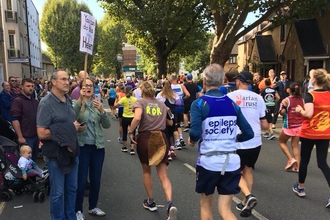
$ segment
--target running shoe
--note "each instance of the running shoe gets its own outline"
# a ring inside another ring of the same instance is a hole
[[[181,137],[180,141],[180,145],[183,147],[186,146],[186,145],[183,139]]]
[[[180,142],[176,142],[175,147],[176,150],[182,150],[182,146],[181,146]]]
[[[155,202],[153,202],[150,204],[148,203],[148,199],[145,199],[143,203],[143,207],[146,209],[147,209],[152,212],[157,210],[157,206]]]
[[[128,151],[127,147],[122,147],[121,150],[123,152],[128,152]]]
[[[285,165],[285,170],[290,170],[291,169],[296,165],[297,161],[293,158],[289,159],[286,166]]]
[[[85,219],[83,213],[80,211],[79,210],[76,214],[76,219],[79,220],[84,220]]]
[[[275,138],[275,137],[274,133],[271,133],[270,135],[269,133],[268,140],[271,140]]]
[[[170,150],[170,156],[172,157],[176,157],[176,154],[174,150]]]
[[[88,211],[89,213],[89,214],[97,216],[105,216],[106,215],[105,212],[104,213],[101,209],[97,208],[95,208],[93,209]]]
[[[292,188],[295,193],[300,197],[302,197],[306,196],[305,189],[304,188],[300,189],[302,188],[298,188],[298,183],[295,183]]]
[[[328,209],[330,208],[330,200],[329,198],[325,207]]]
[[[177,213],[178,211],[176,207],[171,203],[169,207],[168,206],[167,215],[167,220],[177,220]]]
[[[247,196],[245,202],[246,200],[244,207],[243,206],[242,211],[247,210],[252,210],[257,204],[257,198],[253,195],[251,194]]]
[[[134,149],[131,149],[130,151],[130,155],[135,155],[135,153]]]
[[[172,161],[173,159],[169,154],[168,157],[168,161]]]
[[[236,205],[236,210],[240,211],[241,212],[243,210],[244,206],[242,203],[242,202]]]
[[[269,137],[269,133],[265,133],[264,132],[263,137],[268,138]]]
[[[189,127],[188,126],[184,128],[183,131],[185,132],[189,132]]]

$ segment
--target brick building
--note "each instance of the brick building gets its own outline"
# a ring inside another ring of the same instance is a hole
[[[324,68],[330,73],[330,55],[328,49],[330,42],[330,25],[326,25],[330,23],[330,10],[321,13],[314,18],[304,19],[291,23],[286,24],[273,28],[270,23],[265,22],[253,31],[244,37],[238,44],[238,65],[240,70],[248,68],[250,71],[255,72],[259,71],[265,77],[269,69],[274,69],[277,74],[283,70],[287,72],[290,79],[297,81],[302,81],[306,76],[310,69],[317,68]]]

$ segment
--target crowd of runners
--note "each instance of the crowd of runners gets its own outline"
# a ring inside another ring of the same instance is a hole
[[[19,145],[29,145],[32,150],[31,160],[43,155],[43,146],[51,137],[47,132],[49,121],[44,119],[46,112],[40,113],[44,109],[50,111],[45,103],[51,103],[51,95],[59,103],[64,102],[73,106],[72,121],[78,135],[77,140],[81,149],[68,148],[69,153],[89,162],[86,166],[79,165],[77,169],[78,177],[76,206],[73,213],[78,220],[84,219],[81,205],[86,184],[90,182],[93,192],[98,195],[100,188],[100,182],[104,153],[104,144],[102,128],[108,129],[111,123],[118,123],[118,141],[122,146],[120,151],[133,155],[137,153],[143,167],[144,183],[148,197],[143,203],[144,208],[153,211],[157,210],[152,193],[150,165],[156,165],[163,187],[167,201],[168,219],[176,219],[177,208],[172,203],[172,188],[166,172],[166,164],[177,156],[175,151],[199,143],[199,156],[196,164],[199,172],[214,182],[212,186],[197,181],[196,191],[201,195],[201,220],[210,218],[210,197],[217,186],[220,198],[225,198],[218,207],[231,201],[224,195],[231,195],[241,191],[245,198],[236,207],[242,217],[247,217],[252,214],[252,210],[257,204],[257,198],[252,194],[253,178],[252,171],[257,160],[262,143],[262,136],[270,140],[276,139],[272,129],[281,129],[278,140],[278,144],[288,160],[283,169],[299,173],[299,180],[293,187],[293,191],[299,196],[306,196],[303,186],[312,148],[316,144],[318,163],[330,186],[330,170],[326,160],[330,137],[328,96],[330,83],[329,75],[324,69],[310,70],[310,79],[303,84],[289,81],[284,70],[277,75],[273,69],[269,70],[267,77],[262,78],[259,73],[239,72],[234,67],[225,73],[220,65],[210,65],[199,79],[191,74],[170,74],[158,79],[152,77],[130,76],[120,79],[111,78],[103,79],[90,77],[83,70],[74,78],[69,77],[65,71],[58,71],[53,74],[51,79],[22,79],[10,76],[8,81],[2,83],[3,90],[0,94],[0,105],[1,121],[8,130],[12,127]],[[99,196],[94,196],[90,201],[89,214],[104,216],[105,212],[95,206]],[[218,211],[224,219],[231,219],[232,216],[226,205]],[[283,115],[283,128],[276,128],[277,117]],[[110,106],[109,116],[102,107],[105,102]],[[213,161],[214,157],[225,160],[216,166]],[[154,146],[153,140],[164,144],[162,149]],[[188,141],[183,139],[183,132],[190,132]],[[231,180],[222,186],[223,175]],[[98,175],[87,178],[88,170]],[[7,129],[2,130],[0,135],[9,136]],[[152,148],[155,152],[152,158],[147,154]],[[96,171],[89,170],[88,166],[99,167]],[[227,138],[238,142],[222,142]],[[231,154],[239,155],[233,162]],[[291,137],[291,149],[286,145]],[[148,147],[142,151],[141,143]],[[94,155],[98,161],[88,159]],[[49,174],[51,179],[54,171],[50,170]],[[46,160],[47,164],[53,166],[50,160]],[[330,199],[325,207],[330,207]],[[230,106],[221,108],[222,104]],[[209,172],[214,171],[218,177]],[[298,147],[301,140],[301,151]]]

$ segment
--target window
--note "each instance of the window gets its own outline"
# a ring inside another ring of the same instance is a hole
[[[20,0],[17,0],[17,13],[19,17],[20,19],[21,17],[21,9]]]
[[[229,63],[232,64],[236,64],[236,56],[230,56],[229,59]]]
[[[286,41],[285,40],[285,25],[281,25],[280,34],[280,42]]]
[[[12,10],[12,0],[6,0],[7,10]]]
[[[21,55],[24,55],[24,39],[22,35],[20,37],[20,49]]]
[[[15,44],[15,35],[13,34],[9,34],[9,57],[16,57]]]

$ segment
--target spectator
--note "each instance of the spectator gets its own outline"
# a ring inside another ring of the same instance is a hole
[[[50,94],[42,99],[40,102],[37,114],[37,130],[38,136],[43,143],[42,152],[49,172],[50,182],[50,211],[51,219],[76,219],[75,206],[77,186],[78,166],[78,157],[80,150],[77,140],[77,132],[83,132],[86,126],[79,126],[79,123],[75,120],[76,116],[72,105],[71,100],[67,94],[69,91],[69,77],[66,71],[62,70],[58,70],[51,75],[52,90]]]
[[[169,114],[168,109],[164,103],[155,99],[155,92],[151,82],[147,81],[140,85],[143,98],[135,102],[134,107],[134,116],[129,132],[131,141],[137,145],[137,151],[143,170],[143,179],[144,185],[149,199],[145,199],[143,203],[143,207],[151,211],[157,210],[156,204],[154,201],[152,185],[151,166],[155,165],[159,179],[160,179],[167,202],[166,207],[168,217],[167,220],[176,220],[177,209],[172,202],[172,186],[167,174],[167,162],[168,164],[167,153],[169,148],[164,131],[167,124],[171,126],[173,122],[170,118],[171,113]],[[139,134],[136,141],[134,141],[132,132],[138,127],[139,125]]]
[[[324,86],[330,86],[330,74],[324,69],[316,69],[310,71],[310,81],[314,88],[315,89],[307,94],[304,99],[305,103],[304,106],[296,106],[296,112],[300,113],[304,118],[302,124],[300,135],[301,147],[300,155],[301,159],[299,168],[298,183],[293,184],[293,190],[298,196],[303,197],[306,195],[304,185],[307,174],[307,169],[311,154],[311,153],[315,145],[316,151],[317,163],[325,177],[329,188],[330,186],[330,169],[327,163],[328,152],[330,136],[330,119],[329,115],[330,109],[330,91],[325,91]],[[325,207],[330,209],[330,198]]]
[[[280,108],[281,103],[283,99],[289,96],[289,94],[287,91],[290,85],[290,81],[287,79],[287,75],[285,71],[281,71],[280,76],[280,80],[277,82],[275,84],[273,88],[276,90],[279,95],[280,99],[276,101],[274,113],[274,116],[272,120],[272,129],[275,129],[276,127],[277,119],[279,114]]]
[[[84,72],[83,70],[79,72],[78,75],[77,82],[77,86],[73,89],[71,94],[70,97],[72,99],[78,99],[80,95],[80,89],[79,85],[81,81],[83,81],[85,77],[88,78],[89,78],[89,73],[88,75],[87,71],[85,76],[85,70]]]
[[[93,100],[93,90],[94,86],[92,80],[86,78],[86,84],[80,83],[80,98],[77,100],[73,100],[73,107],[76,114],[76,119],[80,124],[81,126],[86,127],[83,132],[78,132],[78,141],[80,148],[78,175],[78,183],[75,208],[77,220],[84,220],[83,209],[84,191],[85,191],[87,175],[90,174],[89,203],[89,214],[99,216],[105,216],[105,212],[97,207],[101,181],[102,170],[105,154],[104,144],[105,145],[102,128],[110,128],[110,120],[106,112],[103,108],[102,103],[96,100]],[[85,103],[85,108],[83,112],[81,107],[83,102]]]
[[[262,80],[262,78],[259,72],[258,72],[254,73],[252,88],[252,91],[258,94],[260,94],[260,89],[258,87],[259,85]]]
[[[236,219],[231,209],[231,205],[233,194],[237,194],[240,190],[238,186],[240,180],[241,174],[239,169],[240,165],[240,159],[236,152],[238,146],[236,142],[242,142],[253,138],[253,130],[241,112],[240,108],[227,96],[223,96],[219,89],[223,82],[224,76],[223,68],[217,64],[212,64],[205,69],[203,73],[203,87],[206,91],[206,94],[193,102],[191,108],[191,125],[190,136],[188,140],[189,146],[193,146],[199,141],[198,148],[199,155],[197,160],[196,173],[196,192],[200,194],[200,211],[201,219],[213,219],[212,212],[213,194],[216,187],[218,191],[218,210],[222,219]],[[242,132],[237,135],[237,124]],[[218,108],[221,104],[222,108]]]
[[[10,115],[10,110],[11,104],[14,98],[15,98],[15,94],[11,91],[9,82],[6,81],[2,83],[2,86],[3,90],[0,94],[0,113],[5,119],[11,123],[12,121],[12,119]]]
[[[18,84],[17,77],[11,76],[10,75],[9,80],[11,90],[15,95],[15,96],[19,94],[20,94],[20,90]]]
[[[32,160],[36,161],[39,151],[39,140],[37,135],[36,124],[37,111],[39,103],[36,99],[32,98],[34,91],[34,84],[32,80],[28,78],[22,79],[21,92],[14,100],[11,105],[10,113],[12,118],[12,124],[15,131],[18,137],[19,144],[25,144],[29,145],[32,149]]]

